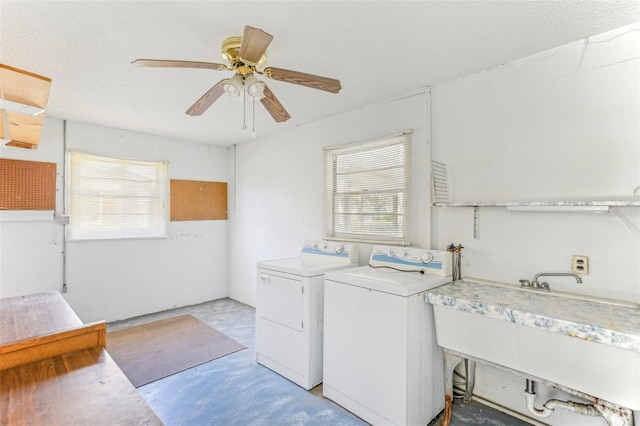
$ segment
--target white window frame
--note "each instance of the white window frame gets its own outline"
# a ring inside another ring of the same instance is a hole
[[[397,245],[411,245],[412,178],[411,153],[412,131],[408,130],[402,133],[376,140],[351,145],[324,147],[324,169],[325,187],[323,204],[324,238],[328,240],[334,240]]]
[[[169,180],[168,175],[168,161],[142,161],[99,156],[76,151],[69,151],[67,165],[67,211],[69,215],[69,223],[66,229],[67,240],[93,240],[149,238],[167,238]]]

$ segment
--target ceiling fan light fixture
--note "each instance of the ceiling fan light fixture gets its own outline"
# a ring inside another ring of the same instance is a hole
[[[245,79],[245,83],[247,90],[248,94],[254,98],[259,100],[265,97],[264,93],[265,83],[257,79],[254,75],[248,75]]]
[[[223,87],[226,93],[230,97],[238,97],[243,90],[243,80],[240,75],[236,74],[231,78],[227,80]]]

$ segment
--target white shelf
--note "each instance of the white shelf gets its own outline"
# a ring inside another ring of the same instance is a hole
[[[618,200],[616,201],[547,201],[525,202],[459,202],[437,203],[433,203],[433,206],[440,207],[522,207],[527,206],[543,208],[544,207],[588,207],[592,206],[597,207],[640,207],[640,200]]]
[[[54,211],[50,210],[0,210],[0,222],[22,222],[45,221],[54,221]]]
[[[479,207],[502,207],[513,212],[531,212],[554,213],[608,213],[611,207],[640,207],[640,200],[636,199],[627,199],[625,200],[597,201],[548,201],[526,202],[467,202],[433,203],[432,205],[436,207],[469,207],[473,208],[473,216],[472,220],[473,230],[473,239],[479,239]],[[622,222],[624,226],[638,238],[639,232],[635,226],[630,226],[619,211],[615,211],[617,218]]]

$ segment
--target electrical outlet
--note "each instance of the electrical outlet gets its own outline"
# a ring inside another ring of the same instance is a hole
[[[573,255],[571,262],[571,268],[572,272],[578,274],[585,275],[589,273],[589,260],[588,256],[580,255]]]

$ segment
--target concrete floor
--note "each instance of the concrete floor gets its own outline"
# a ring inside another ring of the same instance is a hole
[[[321,385],[309,391],[305,390],[255,362],[254,342],[255,338],[255,309],[231,299],[221,299],[215,301],[111,323],[107,326],[109,331],[184,314],[190,314],[245,345],[245,349],[140,387],[138,390],[163,422],[168,426],[179,425],[271,426],[280,425],[310,425],[359,426],[368,424],[323,396]],[[456,401],[454,405],[451,426],[474,425],[512,426],[528,424],[491,408],[473,401],[468,404],[462,404]],[[440,423],[441,414],[430,425],[436,425]]]

